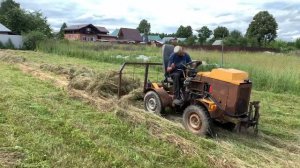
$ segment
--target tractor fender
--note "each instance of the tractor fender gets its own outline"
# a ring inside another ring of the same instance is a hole
[[[221,114],[219,109],[218,111],[217,105],[212,101],[211,100],[202,98],[203,99],[196,99],[194,103],[202,106],[207,109],[208,113],[209,113],[210,117],[215,118],[219,117]]]
[[[150,91],[154,91],[158,94],[162,104],[162,108],[171,107],[172,105],[172,97],[162,88],[150,88],[152,89],[147,89],[146,92]]]

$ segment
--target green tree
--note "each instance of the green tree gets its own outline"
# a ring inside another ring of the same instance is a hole
[[[300,49],[300,38],[297,38],[295,42],[295,45],[297,49]]]
[[[202,45],[206,42],[207,38],[208,38],[212,35],[212,31],[206,26],[203,26],[201,29],[197,30],[200,44]]]
[[[6,0],[1,3],[0,14],[2,16],[7,12],[11,10],[11,9],[18,8],[18,9],[20,8],[20,4],[15,2],[12,0]]]
[[[191,26],[187,26],[185,27],[181,25],[178,29],[176,33],[176,36],[180,38],[187,38],[193,35],[192,28]]]
[[[229,36],[235,39],[238,39],[243,37],[241,32],[237,30],[232,30],[234,31],[231,31]]]
[[[247,37],[255,38],[261,47],[264,42],[264,45],[272,41],[277,37],[277,33],[278,25],[274,17],[267,11],[261,11],[254,16],[252,22],[250,23],[246,33]]]
[[[52,29],[51,31],[49,24],[47,22],[47,18],[43,17],[42,13],[38,12],[28,12],[20,8],[20,5],[12,0],[6,0],[1,3],[0,12],[0,22],[3,24],[15,33],[19,34],[23,33],[27,33],[31,31],[39,31],[43,33],[49,37],[51,37],[52,33]]]
[[[151,30],[151,25],[152,24],[148,23],[148,21],[144,19],[142,20],[141,20],[138,27],[137,28],[141,34],[142,33],[149,34]]]
[[[224,38],[229,36],[229,30],[225,27],[219,26],[215,29],[214,30],[214,38],[217,39],[222,39],[224,36]]]
[[[31,50],[35,50],[37,46],[38,42],[39,42],[46,39],[47,38],[46,35],[39,31],[32,31],[29,33],[25,34],[24,39],[24,46],[23,44],[24,49]]]
[[[185,42],[187,42],[185,43],[189,46],[191,46],[195,44],[195,39],[196,41],[197,37],[193,35],[193,36],[188,37]]]
[[[63,23],[57,36],[58,39],[64,39],[64,30],[67,26],[67,24],[65,23]]]
[[[247,46],[247,39],[243,37],[241,32],[237,30],[234,30],[230,32],[229,36],[224,39],[224,44],[227,46],[239,46],[243,47]]]

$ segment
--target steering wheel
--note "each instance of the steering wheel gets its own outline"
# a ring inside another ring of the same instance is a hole
[[[185,68],[191,70],[195,70],[198,66],[202,64],[202,61],[192,61],[188,63],[184,65],[185,64],[182,64]]]

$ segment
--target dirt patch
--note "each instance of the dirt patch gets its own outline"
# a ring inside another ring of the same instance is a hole
[[[23,154],[19,152],[14,152],[4,151],[0,151],[0,167],[17,167],[22,159],[24,158]]]

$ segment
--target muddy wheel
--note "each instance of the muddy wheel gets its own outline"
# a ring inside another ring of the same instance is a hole
[[[162,108],[162,104],[159,96],[156,92],[152,91],[148,91],[150,92],[147,92],[144,98],[144,106],[146,111],[159,115],[161,115],[163,109]]]
[[[210,125],[210,119],[208,115],[208,113],[206,109],[200,106],[194,105],[190,105],[184,110],[183,117],[183,124],[186,129],[191,132],[198,135],[205,135],[208,133]]]

